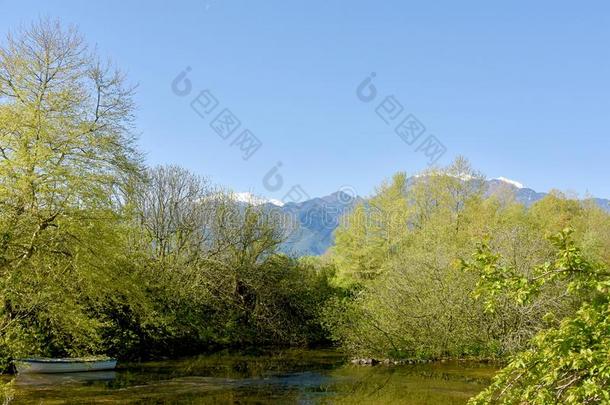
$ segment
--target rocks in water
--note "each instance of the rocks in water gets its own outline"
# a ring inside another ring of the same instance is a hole
[[[368,366],[373,366],[381,364],[386,365],[411,365],[420,364],[433,363],[435,360],[401,360],[385,359],[381,360],[370,358],[356,358],[351,360],[351,364],[355,365]],[[447,360],[443,359],[439,362],[444,362]]]
[[[375,359],[369,358],[361,358],[359,359],[353,359],[351,362],[352,364],[359,365],[373,366],[381,363],[380,362],[380,361]]]

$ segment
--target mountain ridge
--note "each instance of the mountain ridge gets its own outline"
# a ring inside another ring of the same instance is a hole
[[[300,202],[286,202],[254,196],[249,193],[235,193],[240,196],[235,200],[264,206],[269,210],[277,210],[291,221],[287,231],[287,238],[280,248],[283,253],[295,256],[323,255],[334,242],[334,231],[338,226],[342,215],[348,212],[359,202],[366,201],[364,197],[352,195],[340,190],[326,196],[316,197]],[[501,177],[484,181],[487,187],[486,195],[492,195],[500,193],[504,190],[511,192],[517,202],[529,207],[549,194],[549,192],[539,192],[511,179]],[[590,197],[590,199],[606,212],[610,213],[610,199]],[[408,183],[415,181],[420,177],[416,176],[408,178]]]

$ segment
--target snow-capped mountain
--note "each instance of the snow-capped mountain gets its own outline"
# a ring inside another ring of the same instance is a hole
[[[521,183],[517,181],[513,180],[503,177],[499,177],[495,179],[494,179],[508,184],[514,186],[519,189],[522,189],[526,187]]]
[[[348,212],[357,204],[365,200],[360,197],[354,197],[340,191],[324,197],[315,198],[298,203],[290,202],[285,204],[280,201],[257,196],[247,192],[234,194],[234,198],[240,202],[258,205],[264,205],[270,210],[279,210],[287,216],[293,219],[294,229],[290,230],[288,240],[282,245],[281,250],[285,253],[298,256],[313,255],[319,255],[325,253],[334,241],[334,231],[338,226],[343,215]],[[516,200],[528,207],[545,197],[547,193],[538,192],[525,186],[520,182],[503,177],[486,180],[487,195],[509,192],[513,193]],[[600,207],[610,213],[610,199],[593,199]],[[421,180],[422,176],[409,178],[408,184]],[[461,179],[466,182],[471,179]]]
[[[276,199],[268,199],[254,194],[249,192],[239,192],[233,194],[233,197],[236,201],[248,204],[257,205],[271,204],[280,207],[281,207],[285,204],[281,201]]]

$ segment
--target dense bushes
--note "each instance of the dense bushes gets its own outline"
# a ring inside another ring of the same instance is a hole
[[[557,403],[583,404],[592,403],[607,403],[610,399],[610,366],[609,360],[610,330],[610,314],[609,297],[610,275],[607,265],[589,261],[571,238],[572,230],[568,228],[551,238],[557,249],[555,260],[534,267],[529,275],[523,275],[516,271],[511,263],[492,251],[486,243],[480,246],[470,262],[462,262],[462,267],[479,275],[476,291],[487,297],[490,311],[496,307],[496,296],[505,293],[521,304],[531,302],[542,290],[545,285],[560,280],[567,282],[567,292],[572,295],[580,295],[588,298],[575,313],[562,320],[559,324],[537,334],[524,351],[515,355],[508,366],[497,375],[492,385],[471,402],[477,404],[499,403],[503,404],[522,403],[540,404]]]
[[[347,288],[351,298],[333,301],[335,306],[326,309],[328,323],[336,341],[354,355],[380,358],[503,357],[521,351],[535,334],[574,313],[585,296],[566,294],[566,281],[558,279],[544,285],[534,299],[526,303],[515,302],[508,291],[499,292],[494,301],[494,312],[488,311],[490,302],[477,298],[475,287],[479,279],[477,275],[462,271],[458,265],[458,259],[470,256],[478,241],[486,239],[492,248],[507,258],[516,273],[527,276],[537,264],[553,259],[554,249],[546,236],[569,225],[576,228],[575,240],[588,246],[587,253],[598,259],[607,258],[609,216],[593,205],[567,199],[556,192],[528,209],[499,192],[488,196],[481,177],[463,159],[459,159],[447,169],[426,172],[409,181],[400,173],[379,189],[376,195],[356,209],[337,232],[336,245],[330,255],[337,267],[337,283]]]

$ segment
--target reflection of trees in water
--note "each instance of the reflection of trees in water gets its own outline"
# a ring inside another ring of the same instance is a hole
[[[16,384],[15,389],[15,400],[25,402],[67,401],[92,402],[103,400],[111,402],[132,401],[138,402],[225,403],[342,403],[461,403],[487,385],[488,379],[484,376],[493,372],[493,367],[456,363],[397,366],[360,367],[345,364],[345,359],[341,354],[331,351],[283,350],[264,353],[258,351],[257,356],[226,352],[213,355],[138,364],[123,364],[111,379],[79,379],[65,376],[49,376],[54,384]]]
[[[405,366],[388,366],[366,367],[349,365],[336,370],[333,374],[334,379],[331,386],[327,387],[327,391],[335,394],[328,399],[334,403],[356,403],[360,401],[364,403],[422,403],[465,403],[467,399],[480,391],[488,385],[495,369],[489,366],[473,365],[461,365],[452,364],[442,365],[436,364]]]
[[[14,378],[4,378],[0,375],[0,401],[3,405],[7,405],[11,403],[14,397]]]

